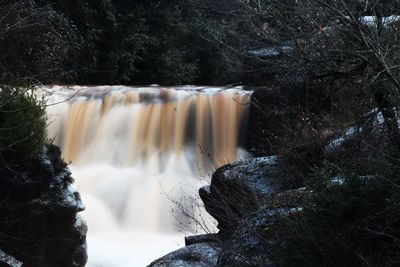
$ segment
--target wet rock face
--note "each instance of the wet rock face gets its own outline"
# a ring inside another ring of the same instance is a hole
[[[276,157],[272,156],[252,159],[223,166],[213,174],[211,184],[200,189],[199,193],[205,205],[206,210],[218,221],[219,234],[211,234],[186,237],[186,247],[171,253],[152,263],[149,267],[191,267],[195,266],[236,267],[251,267],[255,266],[272,267],[276,266],[270,259],[269,249],[276,241],[273,230],[282,217],[289,217],[291,213],[300,211],[301,204],[308,200],[310,192],[303,188],[281,192],[281,183],[284,173]]]
[[[23,263],[17,260],[13,257],[7,254],[0,250],[0,267],[21,267]]]
[[[255,158],[247,161],[230,164],[220,168],[213,174],[211,184],[212,185],[201,188],[199,192],[201,198],[205,205],[206,210],[218,221],[219,235],[223,238],[230,236],[241,220],[248,214],[256,210],[265,203],[265,201],[280,190],[280,183],[283,174],[278,164],[277,157],[269,157]]]
[[[218,265],[220,267],[229,267],[233,266],[250,267],[256,266],[271,267],[275,266],[275,264],[269,260],[268,245],[269,245],[267,239],[263,236],[267,234],[269,227],[276,225],[276,218],[285,214],[285,210],[283,209],[272,210],[265,208],[261,208],[240,221],[238,226],[225,244],[219,258]]]
[[[6,169],[0,169],[0,233],[5,237],[0,239],[0,248],[6,253],[23,263],[23,267],[78,267],[85,266],[87,260],[86,247],[86,237],[87,227],[77,214],[84,209],[79,194],[71,187],[73,180],[66,164],[61,160],[61,153],[58,147],[49,144],[44,150],[37,161],[18,170]]]
[[[279,237],[276,232],[277,228],[282,221],[282,219],[287,220],[287,218],[302,211],[301,207],[290,208],[285,205],[285,207],[279,208],[271,208],[268,206],[264,206],[252,213],[248,215],[240,221],[238,226],[229,238],[224,244],[223,248],[219,256],[218,267],[231,267],[235,266],[246,267],[260,266],[265,267],[273,267],[277,266],[271,259],[271,248],[280,244]]]
[[[217,262],[219,253],[221,249],[216,243],[199,243],[197,244],[190,245],[173,252],[151,263],[148,267],[212,267],[217,266]]]

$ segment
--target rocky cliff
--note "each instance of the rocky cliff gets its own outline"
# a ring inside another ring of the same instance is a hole
[[[78,214],[84,208],[79,195],[72,186],[73,180],[65,162],[61,158],[60,148],[49,144],[43,150],[39,158],[31,162],[27,166],[5,167],[0,170],[0,266],[10,266],[15,267],[19,266],[30,267],[84,267],[87,261],[86,246],[86,238],[87,226]]]

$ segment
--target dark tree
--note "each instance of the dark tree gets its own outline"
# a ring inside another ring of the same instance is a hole
[[[299,97],[306,108],[306,112],[317,112],[329,106],[326,101],[339,92],[344,90],[349,98],[353,98],[351,109],[355,110],[358,105],[363,113],[375,107],[382,113],[392,144],[400,151],[400,135],[398,123],[397,107],[399,103],[400,73],[399,27],[400,23],[399,11],[400,1],[356,1],[288,0],[284,1],[266,0],[256,0],[244,1],[236,0],[230,6],[224,5],[224,1],[219,1],[220,5],[215,5],[213,24],[205,25],[210,37],[223,44],[238,56],[245,58],[251,57],[259,63],[275,81],[275,86],[282,87],[302,88]],[[204,1],[196,1],[200,7]],[[361,95],[367,95],[367,98],[357,98]]]
[[[8,83],[18,83],[22,80],[41,81],[41,82],[73,79],[75,73],[69,72],[75,68],[74,63],[78,49],[75,36],[75,30],[68,19],[47,6],[39,4],[32,0],[22,0],[8,1],[2,0],[0,3],[0,48],[2,52],[0,56],[0,66],[1,70],[0,81]]]

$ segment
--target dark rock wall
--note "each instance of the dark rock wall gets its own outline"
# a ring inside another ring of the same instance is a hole
[[[276,157],[272,156],[270,157],[256,158],[246,161],[226,165],[218,169],[212,176],[211,185],[201,188],[199,192],[201,198],[205,205],[206,211],[218,221],[219,235],[223,238],[230,236],[239,223],[247,214],[256,210],[262,205],[266,199],[270,198],[273,194],[279,190],[281,178],[283,174],[278,165],[278,161]]]
[[[51,145],[47,145],[38,160],[27,166],[21,166],[17,168],[4,168],[0,170],[0,249],[22,262],[24,267],[78,267],[85,266],[87,260],[86,247],[86,237],[87,227],[77,214],[84,209],[79,195],[72,187],[73,180],[65,162],[61,158],[61,153],[58,147]]]

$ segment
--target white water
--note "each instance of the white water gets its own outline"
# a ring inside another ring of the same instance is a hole
[[[48,101],[48,135],[62,148],[64,160],[71,163],[70,167],[76,181],[75,185],[80,193],[86,208],[83,215],[88,224],[89,267],[145,266],[155,259],[182,246],[184,233],[201,233],[215,230],[214,222],[203,209],[197,195],[198,189],[209,181],[209,175],[214,168],[236,160],[240,151],[238,144],[240,128],[245,123],[249,94],[237,88],[184,87],[177,88],[107,86],[99,87],[61,87],[43,88],[51,94]]]

